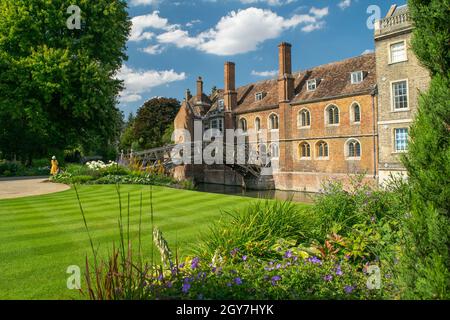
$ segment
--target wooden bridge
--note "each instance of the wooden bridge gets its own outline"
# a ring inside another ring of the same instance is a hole
[[[144,168],[162,166],[167,169],[171,169],[179,165],[184,165],[185,163],[179,160],[183,158],[189,159],[191,164],[194,164],[195,155],[202,155],[201,159],[203,159],[203,147],[208,144],[194,143],[184,144],[174,144],[137,152],[132,152],[127,155],[122,154],[118,162],[125,164],[137,163]],[[228,144],[223,145],[223,162],[215,164],[222,164],[231,168],[237,172],[245,178],[260,178],[263,169],[271,167],[270,157],[266,154],[260,156],[259,151],[252,149],[248,143],[242,145]],[[182,153],[187,149],[191,151],[189,157],[184,157]]]

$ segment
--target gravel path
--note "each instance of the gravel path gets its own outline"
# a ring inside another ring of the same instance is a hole
[[[29,196],[40,195],[58,192],[70,189],[70,186],[62,184],[52,183],[48,181],[48,177],[34,177],[28,178],[0,179],[0,199],[8,199],[24,197]]]

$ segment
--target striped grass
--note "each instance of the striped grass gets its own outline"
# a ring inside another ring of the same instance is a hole
[[[81,299],[79,291],[66,289],[66,281],[69,276],[66,272],[68,266],[77,265],[84,273],[86,258],[92,259],[92,249],[80,209],[81,204],[92,240],[92,244],[100,259],[108,257],[112,252],[113,244],[120,245],[119,208],[118,194],[115,185],[77,186],[80,201],[79,203],[74,189],[48,195],[0,201],[0,299]],[[153,187],[153,223],[160,229],[171,248],[176,248],[181,256],[186,256],[194,250],[211,223],[219,219],[222,211],[233,210],[246,207],[254,199],[225,195],[204,193],[160,187]],[[120,188],[122,211],[123,235],[136,246],[136,252],[141,249],[143,257],[159,259],[158,250],[153,248],[150,209],[149,186],[123,185]],[[141,230],[141,239],[139,240],[139,230]]]

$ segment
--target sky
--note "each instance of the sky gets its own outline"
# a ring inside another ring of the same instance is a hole
[[[293,70],[298,71],[370,52],[374,50],[373,29],[369,26],[374,17],[384,17],[391,4],[403,5],[407,0],[217,0],[128,0],[129,13],[133,25],[127,45],[128,59],[116,77],[124,81],[125,88],[120,97],[120,109],[126,114],[136,111],[146,100],[160,96],[176,98],[182,102],[186,88],[195,94],[196,80],[200,75],[204,80],[204,92],[209,93],[213,87],[223,88],[223,66],[226,61],[236,62],[236,86],[276,77],[278,66],[278,44],[284,41],[292,44],[292,56]]]

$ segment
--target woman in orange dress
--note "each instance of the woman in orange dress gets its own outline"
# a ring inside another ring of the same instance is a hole
[[[58,164],[59,166],[58,161],[57,161],[55,156],[53,156],[51,162],[51,169],[50,174],[52,175],[56,175],[58,173],[59,169]]]

